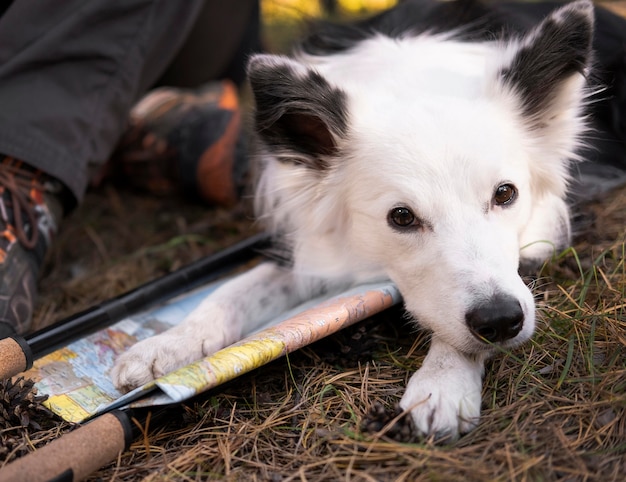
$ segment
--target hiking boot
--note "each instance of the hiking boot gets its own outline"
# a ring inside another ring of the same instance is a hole
[[[211,204],[230,206],[238,200],[244,185],[248,166],[248,158],[241,132],[241,120],[236,87],[230,81],[212,82],[197,90],[161,88],[152,91],[136,104],[130,115],[130,124],[111,159],[113,174],[117,177],[121,176],[131,185],[157,195],[170,195],[178,191],[199,198]]]
[[[0,338],[16,334],[24,334],[31,327],[34,304],[37,294],[37,279],[46,252],[57,229],[57,224],[62,216],[62,204],[53,193],[61,192],[61,184],[40,171],[30,167],[20,161],[7,157],[0,157]]]

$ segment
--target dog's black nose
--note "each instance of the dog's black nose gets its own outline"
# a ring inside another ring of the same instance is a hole
[[[524,318],[524,314],[520,304],[516,299],[507,295],[497,294],[466,313],[466,322],[473,335],[482,341],[487,341],[491,343],[503,342],[515,337],[522,329]]]

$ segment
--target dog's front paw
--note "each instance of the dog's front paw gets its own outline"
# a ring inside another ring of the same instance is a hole
[[[447,345],[442,346],[433,344],[422,367],[412,376],[400,404],[403,410],[410,411],[415,427],[421,436],[432,436],[437,440],[451,441],[475,428],[479,422],[481,401],[483,362],[470,359]]]
[[[202,340],[187,334],[177,334],[166,332],[136,343],[126,352],[119,356],[111,372],[111,379],[118,390],[126,392],[203,357],[203,345]]]
[[[207,299],[200,304],[181,324],[163,333],[141,341],[132,346],[128,351],[119,356],[110,374],[112,381],[119,391],[128,391],[211,354],[230,344],[241,336],[241,328],[232,317],[232,310],[221,308]]]

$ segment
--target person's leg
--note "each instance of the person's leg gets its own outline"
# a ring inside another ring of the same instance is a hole
[[[229,2],[207,1],[185,43],[162,77],[156,83],[157,88],[146,95],[132,110],[130,125],[103,176],[115,176],[130,185],[157,195],[181,194],[210,204],[231,205],[238,200],[248,181],[248,150],[239,107],[236,86],[240,86],[245,78],[245,68],[249,55],[262,50],[260,36],[260,8],[258,0],[233,0]]]
[[[242,123],[236,86],[227,79],[220,81],[212,81],[196,89],[184,89],[165,87],[153,90],[133,108],[130,118],[130,125],[101,177],[108,177],[157,196],[182,195],[189,199],[200,201],[210,205],[232,206],[239,200],[246,184],[248,167],[248,154],[244,135],[241,128]]]
[[[221,79],[228,79],[240,86],[245,78],[245,67],[249,55],[262,50],[260,35],[260,9],[259,0],[240,0],[218,1],[213,0],[205,3],[195,24],[177,55],[157,82],[157,86],[171,86],[185,88],[195,88],[210,81]]]
[[[124,128],[128,113],[136,100],[158,79],[181,47],[204,2],[200,0],[182,2],[165,0],[68,0],[64,1],[13,2],[0,20],[0,153],[20,159],[62,181],[78,201],[82,198],[88,181],[87,163],[102,163],[107,160]]]
[[[59,217],[59,195],[64,191],[67,209],[83,198],[89,176],[88,164],[105,162],[114,148],[127,123],[128,114],[133,104],[161,75],[182,45],[204,3],[200,0],[173,1],[167,0],[69,0],[62,2],[41,0],[37,2],[12,2],[0,18],[0,337],[13,331],[24,332],[30,325],[39,267]]]

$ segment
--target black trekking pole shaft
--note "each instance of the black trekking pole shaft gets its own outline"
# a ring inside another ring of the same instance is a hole
[[[160,301],[171,298],[217,278],[230,269],[251,259],[269,245],[269,236],[263,233],[251,237],[213,255],[206,257],[166,275],[144,284],[132,290],[60,321],[24,337],[14,336],[0,340],[0,378],[7,378],[30,368],[34,360],[70,343],[122,319],[127,316]]]

